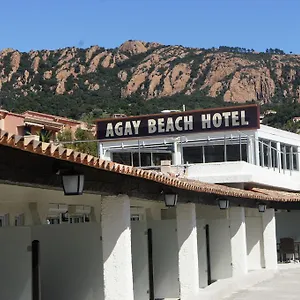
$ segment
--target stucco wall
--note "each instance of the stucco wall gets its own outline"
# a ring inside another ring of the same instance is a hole
[[[161,221],[148,221],[148,228],[151,228],[153,233],[153,254],[154,276],[154,282],[155,298],[174,298],[179,297],[179,284],[178,280],[179,276],[178,267],[178,248],[176,226],[176,220],[165,220]]]
[[[24,125],[24,117],[15,115],[8,114],[5,118],[4,121],[4,130],[12,134],[18,134],[18,126],[20,126]]]
[[[197,220],[197,233],[198,251],[198,255],[199,275],[199,287],[202,288],[206,287],[208,282],[207,283],[208,278],[207,273],[207,255],[206,250],[207,252],[206,245],[206,236],[205,227],[206,223],[205,220]]]
[[[262,221],[261,217],[250,216],[245,218],[246,228],[247,247],[248,265],[248,269],[251,270],[255,270],[260,269],[264,266],[263,259],[263,244],[262,225]]]
[[[0,251],[0,266],[1,270],[0,275],[0,300],[32,300],[31,291],[31,253],[28,247],[31,245],[30,228],[26,227],[19,227],[17,228],[0,228],[0,235],[1,244]]]
[[[212,280],[217,280],[232,277],[231,256],[231,252],[229,220],[225,219],[217,219],[208,221],[209,226],[210,240],[210,245],[211,267],[211,272]]]
[[[94,223],[79,224],[44,225],[32,227],[32,238],[40,241],[41,263],[41,272],[42,300],[63,300],[67,299],[78,300],[99,300],[103,299],[103,281],[102,258],[101,231],[100,224]]]
[[[294,171],[291,177],[291,173],[287,171],[285,173],[281,172],[277,169],[265,168],[242,161],[237,162],[225,162],[215,163],[195,164],[188,167],[188,177],[191,179],[212,183],[227,183],[252,182],[272,187],[283,188],[298,191],[300,188],[300,171]]]
[[[132,258],[133,278],[134,294],[134,298],[140,300],[149,300],[149,293],[148,295],[149,287],[149,280],[148,257],[148,244],[146,232],[147,231],[146,222],[136,221],[131,222],[131,236]]]

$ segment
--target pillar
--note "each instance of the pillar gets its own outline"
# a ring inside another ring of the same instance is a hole
[[[178,256],[180,295],[180,300],[185,300],[195,296],[199,293],[199,281],[198,258],[197,231],[196,217],[195,204],[191,203],[185,204],[178,204],[176,210],[177,227],[178,249]]]
[[[178,141],[174,142],[173,147],[174,147],[174,151],[172,155],[172,164],[175,165],[181,165],[183,163],[182,158],[183,152],[182,154],[181,149],[180,142],[176,142]]]
[[[254,152],[255,160],[255,164],[259,166],[260,164],[260,149],[258,133],[256,132],[255,131],[254,138]]]
[[[278,169],[280,173],[282,171],[282,167],[281,154],[281,144],[280,142],[276,142],[276,152],[278,163]]]
[[[134,300],[133,291],[133,276],[132,269],[131,246],[130,212],[130,200],[127,196],[122,195],[118,196],[102,197],[101,217],[103,257],[104,296],[104,300],[114,300],[119,299],[130,300]]]
[[[230,210],[230,233],[231,243],[230,241],[231,246],[232,266],[232,276],[234,277],[247,274],[248,270],[247,261],[247,250],[246,237],[245,214],[244,207],[231,207]]]
[[[275,214],[274,209],[266,209],[266,210],[263,214],[262,212],[263,242],[263,250],[265,266],[266,269],[277,269],[277,250],[276,233]]]

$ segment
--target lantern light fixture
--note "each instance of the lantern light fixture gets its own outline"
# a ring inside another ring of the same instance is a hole
[[[259,202],[258,207],[259,212],[264,213],[266,210],[266,204],[262,203],[260,203]]]
[[[167,207],[175,207],[177,205],[178,195],[179,194],[169,193],[164,193],[164,199],[166,208]]]
[[[74,170],[70,170],[61,172],[60,173],[62,179],[62,183],[64,192],[64,195],[68,196],[71,195],[81,195],[83,194],[84,182],[84,175],[81,173],[77,172]]]
[[[230,208],[229,207],[229,201],[228,199],[220,198],[219,197],[218,202],[219,208],[223,210],[226,209]]]

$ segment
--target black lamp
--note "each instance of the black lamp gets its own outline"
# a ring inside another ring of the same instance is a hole
[[[258,207],[259,212],[264,213],[266,209],[266,204],[262,203],[260,203],[259,202]]]
[[[175,207],[177,203],[178,198],[178,194],[170,193],[165,193],[164,196],[165,206],[168,207]]]
[[[229,207],[229,201],[228,199],[220,198],[219,197],[218,202],[219,208],[223,210],[226,209],[230,208]]]
[[[76,170],[69,170],[67,171],[61,172],[62,182],[64,193],[66,195],[81,195],[83,194],[84,182],[84,175],[75,171]]]

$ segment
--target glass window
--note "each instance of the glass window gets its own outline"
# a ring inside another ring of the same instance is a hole
[[[298,160],[297,151],[297,147],[293,147],[293,168],[294,170],[298,170]]]
[[[168,160],[172,161],[172,154],[170,153],[153,153],[153,164],[156,166],[160,165],[162,160]]]
[[[270,157],[269,146],[267,141],[264,140],[262,141],[263,145],[263,164],[264,162],[263,166],[265,167],[269,167],[270,166],[269,162],[270,164]]]
[[[233,145],[226,145],[227,162],[228,161],[241,161],[239,160],[247,161],[247,148],[246,144],[235,144]]]
[[[183,149],[183,153],[184,163],[203,163],[203,146],[197,146],[195,147],[184,147]]]
[[[278,166],[278,160],[277,147],[276,142],[271,142],[271,150],[272,166],[273,168],[277,168]]]
[[[224,145],[212,145],[210,146],[205,146],[204,150],[205,152],[205,161],[206,163],[215,162],[221,162],[225,161],[224,154]]]
[[[116,152],[118,153],[113,153],[112,157],[113,157],[112,159],[114,162],[126,165],[131,165],[131,153],[123,152],[124,153]]]
[[[282,169],[287,169],[286,148],[284,144],[281,144],[280,153],[281,151],[281,159]]]
[[[291,168],[292,157],[291,154],[291,146],[286,145],[285,150],[286,148],[286,169],[290,170]]]

